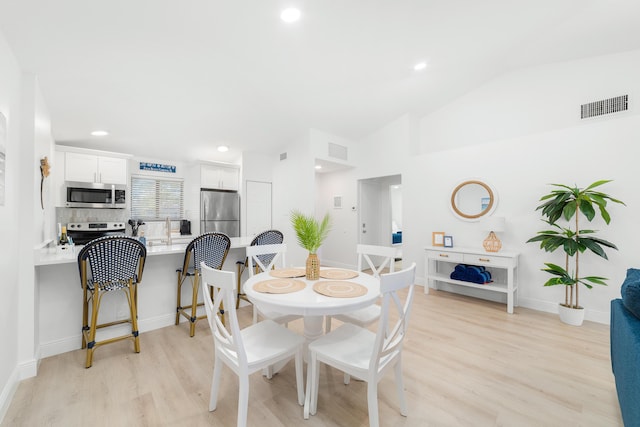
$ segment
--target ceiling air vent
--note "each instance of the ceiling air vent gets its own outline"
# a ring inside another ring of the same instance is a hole
[[[328,156],[346,161],[348,160],[348,151],[347,147],[332,143],[328,142]]]
[[[589,118],[628,110],[628,94],[616,97],[584,104],[581,107],[581,119]]]
[[[285,152],[283,153],[281,153],[280,156],[280,161],[286,160],[287,158],[287,153]]]

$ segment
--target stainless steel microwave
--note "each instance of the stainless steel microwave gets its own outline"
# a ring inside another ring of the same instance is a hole
[[[66,198],[66,207],[77,208],[104,208],[115,209],[126,208],[126,185],[94,183],[72,182],[65,182]]]

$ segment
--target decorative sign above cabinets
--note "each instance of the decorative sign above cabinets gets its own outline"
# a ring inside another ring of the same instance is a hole
[[[140,170],[146,170],[162,172],[171,173],[176,173],[176,166],[172,165],[166,165],[157,163],[141,162],[140,163]]]

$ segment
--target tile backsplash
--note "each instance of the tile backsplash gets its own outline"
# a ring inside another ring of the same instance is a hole
[[[129,218],[129,211],[126,209],[88,209],[82,208],[56,208],[56,222],[65,225],[68,223],[87,222],[127,222]]]
[[[126,226],[126,235],[132,235],[131,227],[127,223],[130,218],[130,213],[128,209],[96,209],[74,208],[56,208],[56,224],[65,225],[69,223],[88,222],[123,222]],[[145,236],[156,237],[161,237],[166,236],[166,221],[150,221],[140,227],[139,231],[144,231]],[[171,221],[172,232],[179,233],[180,225],[180,221]]]

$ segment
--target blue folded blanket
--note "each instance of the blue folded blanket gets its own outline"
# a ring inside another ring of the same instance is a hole
[[[470,282],[480,284],[484,284],[492,282],[491,273],[482,266],[469,265],[463,264],[457,264],[450,276],[451,279]]]

